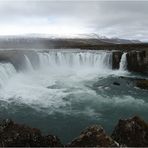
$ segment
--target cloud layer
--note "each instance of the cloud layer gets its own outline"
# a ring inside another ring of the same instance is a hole
[[[139,39],[144,41],[148,41],[147,37],[148,33],[148,28],[147,30],[148,22],[148,1],[123,1],[90,1],[43,1],[35,0],[33,1],[0,1],[0,30],[1,28],[0,34],[12,34],[35,33],[58,34],[70,34],[95,33],[103,36],[124,38],[131,39]]]

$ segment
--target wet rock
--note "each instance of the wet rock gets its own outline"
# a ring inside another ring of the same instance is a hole
[[[145,122],[140,118],[136,116],[130,119],[124,120],[119,120],[119,121],[113,132],[111,137],[115,140],[121,145],[122,145],[126,146],[125,145],[129,147],[147,147],[148,145],[148,124]]]
[[[132,52],[128,52],[127,55],[127,64],[128,62],[127,67],[127,69],[130,71],[144,73],[142,72],[146,72],[146,68],[148,63],[147,62],[146,57],[147,59],[146,55],[146,51],[130,51]]]
[[[116,82],[113,82],[114,85],[118,85],[119,87],[120,83]]]
[[[121,61],[122,52],[120,51],[114,51],[112,55],[112,69],[119,69],[120,59]]]
[[[118,146],[118,143],[113,140],[112,139],[112,138],[107,135],[106,134],[102,127],[100,126],[94,125],[92,126],[91,126],[87,128],[83,131],[81,132],[80,136],[79,136],[75,139],[69,144],[67,145],[70,147],[112,147],[110,146],[114,147]]]
[[[62,146],[62,145],[59,139],[55,136],[50,135],[46,136],[42,136],[41,131],[35,128],[31,128],[27,126],[14,123],[14,122],[8,119],[5,120],[3,120],[0,124],[0,147],[19,147],[34,147],[49,146],[53,147]]]
[[[144,79],[146,80],[142,79],[144,80],[137,80],[136,82],[136,86],[142,89],[147,89],[148,91],[148,80]]]

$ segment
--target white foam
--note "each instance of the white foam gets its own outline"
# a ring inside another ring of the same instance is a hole
[[[29,58],[28,59],[27,55],[24,55],[25,59],[26,69],[30,71],[33,71],[33,68]]]
[[[1,87],[5,85],[6,85],[6,84],[11,77],[16,74],[16,71],[14,66],[10,63],[0,63],[0,87]]]
[[[48,109],[48,112],[52,113],[59,110],[66,110],[65,106],[69,106],[73,101],[84,101],[88,98],[92,99],[96,99],[99,103],[107,101],[103,103],[114,103],[112,102],[118,103],[116,99],[112,101],[107,98],[102,98],[102,96],[98,96],[93,90],[89,89],[85,86],[85,81],[96,81],[96,78],[101,77],[107,77],[116,72],[111,69],[111,60],[112,54],[105,52],[96,53],[84,52],[61,52],[57,52],[43,53],[38,53],[40,63],[37,70],[33,69],[33,67],[31,63],[31,59],[26,56],[25,55],[27,68],[29,72],[26,73],[22,72],[17,73],[14,68],[12,64],[8,64],[5,70],[4,65],[0,66],[0,71],[4,72],[4,76],[1,74],[0,78],[7,77],[9,80],[0,90],[0,99],[6,101],[11,102],[22,103],[30,106],[39,110],[44,108]],[[69,99],[64,100],[63,98],[69,97],[69,95],[75,95],[77,99],[73,100]],[[85,110],[91,114],[94,113],[93,109],[90,108]],[[10,69],[10,73],[7,74],[6,69]],[[13,72],[13,75],[11,79],[8,78]],[[81,98],[85,99],[81,100],[78,96],[79,94]],[[4,82],[0,82],[0,83],[4,84]],[[108,90],[108,87],[104,88]]]
[[[120,71],[126,71],[127,69],[127,56],[126,58],[127,54],[128,53],[123,53],[120,61],[119,68]]]

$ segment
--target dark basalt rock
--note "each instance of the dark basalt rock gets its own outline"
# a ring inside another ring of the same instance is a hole
[[[128,62],[127,67],[127,69],[130,71],[144,73],[142,72],[146,72],[147,67],[148,63],[147,62],[147,58],[146,51],[130,51],[132,52],[128,52],[127,55],[127,64]]]
[[[112,69],[119,69],[120,59],[121,61],[122,52],[120,51],[114,51],[112,55]]]
[[[119,121],[112,134],[111,137],[106,134],[104,130],[101,126],[94,125],[87,128],[83,131],[82,131],[80,135],[65,147],[117,147],[121,146],[136,147],[147,147],[148,145],[148,124],[138,117],[136,116],[132,118],[124,120],[119,120]],[[8,119],[4,120],[0,123],[0,147],[63,147],[63,146],[60,141],[56,136],[51,135],[43,136],[39,130],[35,128],[31,128],[27,126],[14,123],[14,122]]]
[[[145,50],[138,51],[132,50],[133,51],[128,51],[127,54],[127,69],[132,72],[147,73],[148,73],[148,52]],[[119,69],[120,62],[123,52],[121,51],[114,51],[112,55],[112,69]]]
[[[144,80],[137,80],[136,82],[136,86],[142,89],[147,89],[148,91],[148,80],[144,79],[146,80],[142,79]]]
[[[8,119],[4,120],[0,123],[0,147],[19,147],[41,147],[45,146],[55,147],[62,146],[62,145],[59,139],[55,136],[50,135],[46,136],[42,136],[41,131],[35,128],[31,128],[24,125],[20,125],[15,123],[12,121]]]
[[[113,132],[111,137],[115,140],[121,145],[131,147],[147,147],[148,145],[148,124],[145,122],[140,118],[136,116],[130,119],[124,120],[119,120],[119,121]]]
[[[113,82],[114,85],[118,85],[119,87],[120,83],[116,82]]]
[[[95,125],[91,126],[85,129],[85,130],[81,132],[80,136],[79,136],[75,139],[69,144],[67,145],[70,147],[117,147],[118,145],[119,144],[112,139],[112,138],[107,135],[106,134],[102,127],[100,126]]]

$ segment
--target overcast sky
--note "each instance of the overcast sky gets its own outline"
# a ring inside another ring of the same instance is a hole
[[[130,39],[139,39],[143,41],[148,41],[148,1],[139,2],[137,1],[130,1],[132,2],[126,1],[93,1],[61,1],[63,0],[49,1],[30,0],[26,1],[24,0],[22,1],[12,1],[0,0],[0,35],[19,34],[33,33],[52,34],[59,34],[63,35],[70,34],[83,34],[88,33],[86,34],[94,33],[98,34],[102,36],[113,37],[125,38]]]

